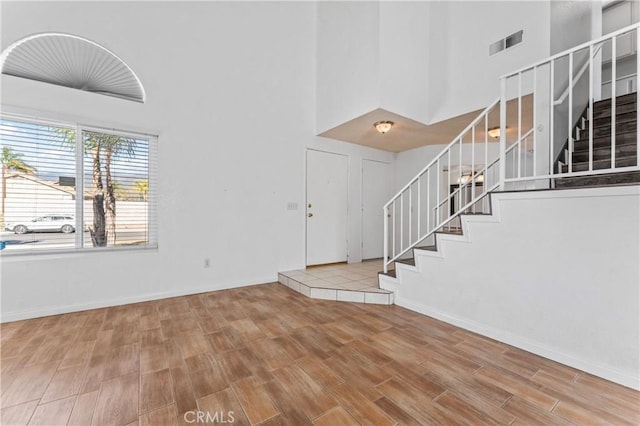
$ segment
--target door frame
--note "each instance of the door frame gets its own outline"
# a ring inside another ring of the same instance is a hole
[[[360,226],[361,236],[360,240],[361,244],[361,255],[362,261],[368,260],[370,259],[364,259],[364,213],[363,209],[364,191],[364,162],[367,161],[381,163],[391,167],[391,163],[386,161],[366,158],[362,158],[360,168]],[[382,218],[385,220],[389,220],[388,216],[387,218]],[[389,194],[386,196],[390,198]],[[390,189],[388,192],[391,193]]]
[[[348,154],[320,149],[307,147],[304,151],[304,169],[305,183],[304,187],[305,195],[305,202],[303,211],[304,215],[305,233],[304,231],[305,239],[304,249],[305,255],[305,267],[308,266],[308,246],[309,240],[307,222],[307,211],[309,202],[308,197],[308,174],[309,170],[308,163],[308,152],[311,151],[319,152],[329,154],[339,155],[347,158],[347,180],[346,184],[347,188],[347,196],[346,203],[347,207],[346,216],[347,221],[346,234],[346,247],[347,263],[349,262],[350,252],[350,241],[349,237],[350,233],[350,202],[351,192],[349,187],[351,168],[351,158]]]

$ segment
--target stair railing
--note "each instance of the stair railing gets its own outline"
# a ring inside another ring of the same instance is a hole
[[[489,139],[488,131],[498,125],[499,100],[496,100],[480,114],[424,168],[392,198],[384,207],[384,273],[388,272],[388,266],[452,221],[465,211],[488,211],[488,204],[479,202],[485,195],[498,187],[498,143]]]
[[[625,66],[629,67],[629,60],[635,52],[635,76],[640,75],[640,22],[560,53],[501,77],[500,82],[501,96],[477,117],[423,169],[384,206],[384,272],[388,273],[389,265],[445,227],[451,228],[453,221],[466,212],[488,213],[487,193],[497,190],[515,190],[551,187],[554,179],[558,178],[640,170],[640,129],[637,120],[640,109],[640,96],[636,96],[635,114],[636,164],[618,165],[616,161],[616,83],[619,79],[617,69],[620,56],[617,52],[626,50]],[[611,160],[609,164],[594,164],[594,99],[601,99],[602,71],[609,71],[612,97],[609,130]],[[588,131],[588,166],[586,170],[578,170],[573,163],[574,141]],[[554,162],[567,140],[568,148],[567,164],[555,172]],[[488,133],[499,122],[499,143],[490,143]],[[586,108],[588,129],[575,127],[581,114]]]
[[[636,155],[635,164],[629,164],[629,160],[616,161],[616,113],[617,109],[616,100],[619,63],[623,65],[621,72],[627,74],[637,74],[640,67],[640,57],[637,53],[637,48],[640,44],[640,24],[637,23],[555,55],[542,61],[505,75],[501,79],[500,126],[501,130],[500,151],[500,188],[510,190],[551,187],[555,179],[570,177],[640,170],[640,156]],[[601,98],[602,83],[607,74],[611,75],[611,118],[607,126],[597,128],[598,133],[594,136],[594,102]],[[589,160],[577,165],[574,159],[575,145],[578,140],[582,145],[581,150]],[[594,161],[594,149],[610,149],[610,159]],[[509,131],[517,133],[518,148],[507,153]],[[636,133],[636,148],[640,148],[640,126],[626,131]],[[553,165],[566,149],[565,161],[558,169]],[[635,109],[636,121],[639,108],[640,97],[637,97]],[[579,120],[586,108],[586,120]],[[598,138],[598,146],[594,147],[594,138]]]

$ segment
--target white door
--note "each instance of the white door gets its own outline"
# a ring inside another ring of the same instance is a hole
[[[314,265],[347,261],[348,175],[348,156],[312,150],[307,150],[307,203],[306,207],[307,219],[307,265]]]
[[[362,160],[362,258],[365,259],[383,258],[383,229],[384,221],[383,206],[389,201],[390,197],[391,177],[389,164],[381,162],[369,160]]]

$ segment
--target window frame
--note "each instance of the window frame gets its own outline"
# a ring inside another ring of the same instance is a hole
[[[143,252],[158,251],[158,145],[159,139],[158,132],[127,130],[122,130],[121,126],[85,124],[83,120],[67,117],[54,119],[42,117],[40,113],[32,111],[21,112],[14,112],[15,109],[3,105],[0,111],[0,119],[10,120],[39,125],[47,125],[74,129],[76,133],[75,154],[75,167],[76,191],[74,216],[76,229],[73,248],[43,249],[10,252],[5,250],[0,251],[0,256],[4,259],[60,255],[94,253]],[[147,163],[149,188],[147,196],[147,244],[143,246],[97,247],[84,245],[84,177],[85,155],[82,142],[83,132],[95,132],[132,138],[148,140],[148,154]]]

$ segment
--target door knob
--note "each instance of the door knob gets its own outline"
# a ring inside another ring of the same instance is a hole
[[[308,213],[307,217],[308,216],[309,217],[313,217],[313,213]]]

